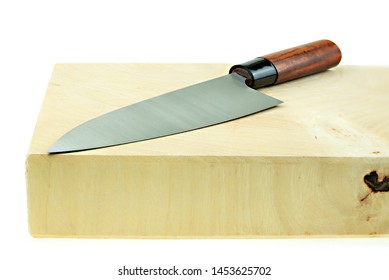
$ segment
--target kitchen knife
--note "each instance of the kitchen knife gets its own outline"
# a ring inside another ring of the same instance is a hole
[[[266,55],[232,67],[227,75],[177,90],[118,109],[88,121],[72,129],[56,141],[48,150],[50,154],[79,151],[112,146],[146,140],[185,132],[218,124],[256,113],[277,106],[281,101],[261,93],[255,89],[284,82],[326,70],[339,64],[342,55],[336,44],[328,40],[320,40],[314,42]]]

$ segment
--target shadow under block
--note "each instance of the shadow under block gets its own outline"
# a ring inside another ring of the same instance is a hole
[[[27,158],[26,168],[30,233],[36,237],[199,238],[314,236],[381,236],[389,234],[389,192],[372,190],[384,190],[389,181],[389,67],[341,66],[326,72],[272,87],[261,89],[263,93],[285,101],[276,108],[223,124],[182,134],[136,143],[75,153],[52,155],[46,153],[49,146],[65,132],[89,119],[123,106],[227,73],[230,65],[222,64],[57,64],[54,69],[36,126]]]

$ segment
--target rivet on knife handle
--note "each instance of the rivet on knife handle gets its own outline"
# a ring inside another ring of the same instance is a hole
[[[342,56],[341,52],[336,44],[329,40],[321,40],[266,55],[233,67],[230,69],[230,73],[236,73],[246,77],[246,84],[253,88],[257,88],[277,84],[313,74],[326,70],[339,64]]]

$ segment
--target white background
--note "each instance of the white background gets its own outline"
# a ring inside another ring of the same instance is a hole
[[[327,38],[336,42],[343,51],[343,64],[374,64],[389,65],[388,15],[385,1],[372,0],[368,1],[304,1],[300,0],[286,1],[169,1],[81,1],[21,1],[1,1],[0,8],[0,58],[1,127],[0,248],[0,279],[120,279],[116,270],[122,266],[164,267],[177,266],[209,269],[213,266],[269,266],[273,268],[271,279],[388,279],[389,240],[384,238],[318,239],[204,240],[97,240],[63,239],[34,239],[28,234],[24,165],[25,157],[40,107],[54,63],[63,62],[204,62],[239,63],[267,53],[318,39]],[[186,277],[185,279],[207,279],[207,277]],[[247,276],[241,279],[255,279]]]

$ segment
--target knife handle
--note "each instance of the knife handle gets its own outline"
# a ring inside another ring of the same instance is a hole
[[[342,56],[341,52],[336,44],[329,40],[320,40],[263,56],[239,65],[235,65],[230,69],[230,73],[236,73],[246,77],[246,84],[253,88],[257,88],[281,83],[323,71],[335,66],[339,64]]]

